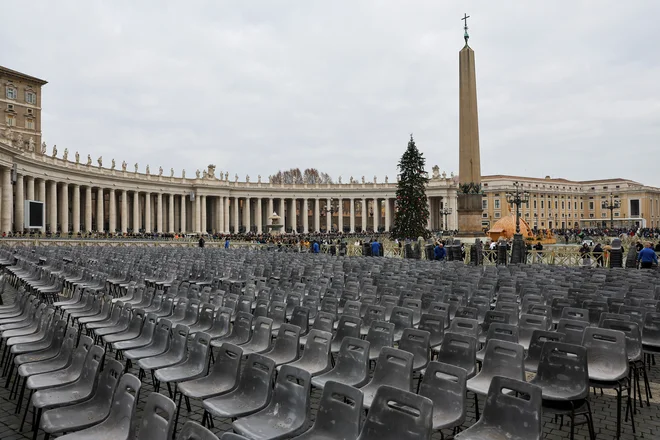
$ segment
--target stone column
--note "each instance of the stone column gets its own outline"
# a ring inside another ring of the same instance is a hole
[[[343,233],[343,199],[339,197],[338,202],[338,232]]]
[[[272,219],[269,217],[272,215],[274,208],[273,198],[271,196],[268,200],[267,205],[267,225],[272,225]],[[267,231],[270,232],[270,230]]]
[[[168,231],[173,234],[175,231],[175,224],[174,215],[175,211],[174,206],[174,194],[169,194],[168,203],[169,219],[168,221],[169,229]]]
[[[374,198],[373,201],[373,226],[374,232],[378,232],[380,219],[381,211],[379,202],[378,198]]]
[[[243,212],[245,231],[248,232],[251,230],[251,199],[247,196],[244,201]]]
[[[200,229],[201,233],[206,233],[207,231],[207,202],[206,197],[207,196],[204,195],[200,196]]]
[[[11,179],[11,168],[2,168],[2,190],[1,223],[2,232],[7,233],[11,232],[12,222],[12,217],[11,213],[12,209],[13,199]]]
[[[48,197],[49,211],[49,221],[50,225],[51,233],[56,233],[58,229],[58,213],[57,182],[51,180],[50,185],[50,193]],[[5,211],[3,208],[3,216]]]
[[[304,197],[302,204],[302,211],[303,233],[308,233],[309,231],[309,225],[308,210],[309,212],[308,199]]]
[[[150,233],[152,232],[151,221],[151,193],[147,192],[146,192],[144,197],[145,199],[144,207],[145,227],[145,233]]]
[[[99,187],[97,190],[97,208],[96,223],[97,231],[101,234],[104,230],[104,193],[103,188]]]
[[[326,215],[326,232],[331,232],[332,224],[332,212],[328,212],[328,209],[331,208],[331,199],[327,198],[329,199],[326,199],[326,209],[325,207]]]
[[[116,209],[116,189],[110,189],[109,194],[109,232],[115,235],[117,227],[116,222],[117,218]]]
[[[139,192],[135,191],[133,193],[133,218],[132,225],[133,233],[135,234],[139,233],[141,226],[140,218],[141,220],[139,205]]]
[[[185,234],[187,231],[187,227],[186,222],[187,218],[186,207],[187,202],[186,199],[187,195],[183,193],[180,197],[180,227],[181,233]]]
[[[80,186],[77,184],[72,184],[72,204],[73,202],[72,211],[72,230],[73,234],[78,234],[80,231],[80,220],[81,216],[80,207]]]
[[[88,185],[85,189],[85,233],[91,232],[93,228],[92,215],[93,208],[92,199],[92,187]]]
[[[314,232],[319,233],[317,232],[321,232],[321,200],[317,199],[314,199]]]
[[[128,194],[127,190],[121,190],[120,214],[120,228],[122,234],[126,234],[128,227],[128,199],[127,201]]]
[[[257,233],[259,234],[263,233],[262,225],[263,221],[262,205],[262,201],[261,197],[257,197],[256,210],[256,221]]]
[[[291,209],[291,216],[290,214],[291,222],[291,227],[293,232],[297,234],[297,199],[292,197],[290,205]]]
[[[201,233],[201,197],[197,194],[194,201],[193,232],[198,234]]]
[[[163,233],[164,229],[163,228],[163,197],[162,193],[158,193],[157,196],[156,218],[157,224],[156,228],[158,233]]]
[[[41,202],[45,202],[46,200],[46,181],[43,179],[39,179],[38,185],[38,189],[37,200],[41,201]],[[46,230],[45,225],[39,230],[44,234]],[[44,214],[44,225],[46,221],[45,211]],[[46,205],[44,203],[44,209]]]
[[[223,198],[224,200],[224,207],[223,211],[224,217],[224,231],[225,233],[229,233],[230,229],[230,197],[227,196]]]
[[[15,232],[22,232],[24,229],[24,177],[22,174],[18,174],[16,179],[15,188],[15,206],[14,227]],[[11,186],[5,188],[10,192],[12,191]]]
[[[352,197],[350,200],[350,233],[355,233],[355,225],[356,221],[355,214],[355,201]]]
[[[391,207],[390,202],[391,202],[389,198],[386,198],[385,201],[385,221],[384,219],[385,232],[389,232],[391,225]]]
[[[25,178],[26,182],[26,200],[36,200],[35,197],[35,180],[34,178],[30,176],[26,176]]]
[[[367,225],[368,213],[369,212],[367,204],[367,200],[366,198],[362,198],[361,211],[361,218],[362,232],[365,233],[367,229]]]
[[[61,221],[60,219],[62,234],[69,234],[69,206],[68,187],[68,183],[63,183],[61,189],[60,197],[61,197],[60,213]]]
[[[233,210],[234,230],[234,234],[239,232],[239,201],[238,197],[234,197],[232,198]]]

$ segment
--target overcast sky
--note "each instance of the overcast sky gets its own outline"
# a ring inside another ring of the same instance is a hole
[[[43,138],[49,145],[96,158],[101,155],[108,166],[112,158],[144,167],[185,170],[188,176],[211,163],[232,176],[266,177],[279,169],[315,167],[336,177],[393,177],[411,132],[427,160],[427,170],[436,164],[447,173],[458,170],[458,52],[463,45],[462,13],[469,13],[470,45],[476,52],[482,173],[584,179],[624,177],[660,187],[657,161],[660,129],[660,2],[656,0],[547,1],[327,0],[174,1],[158,0],[124,1],[16,1],[0,0],[2,13],[0,64],[49,81],[43,92]]]

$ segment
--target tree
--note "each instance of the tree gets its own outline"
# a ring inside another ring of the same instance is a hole
[[[429,215],[426,193],[426,185],[429,180],[424,168],[425,162],[423,154],[417,149],[412,134],[407,147],[398,164],[400,178],[397,186],[394,225],[392,231],[392,237],[400,239],[415,239],[421,236],[426,238],[429,234],[427,227]]]
[[[303,172],[298,168],[292,168],[285,171],[279,171],[275,174],[270,176],[270,182],[274,184],[322,184],[333,183],[332,178],[326,173],[320,172],[314,168],[308,168]]]

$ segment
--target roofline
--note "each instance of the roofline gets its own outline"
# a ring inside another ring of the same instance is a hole
[[[42,79],[31,76],[2,66],[0,66],[0,73],[2,73],[22,79],[39,83],[40,85],[44,85],[48,83],[48,82]]]
[[[543,182],[559,182],[571,184],[585,184],[609,182],[622,182],[629,183],[637,185],[643,185],[635,181],[628,179],[620,178],[604,179],[594,180],[576,181],[563,178],[544,178],[520,176],[506,175],[485,175],[487,176],[482,176],[482,180],[495,180],[500,179],[523,180],[529,180]]]

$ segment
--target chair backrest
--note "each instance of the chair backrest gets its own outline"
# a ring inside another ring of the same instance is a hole
[[[435,412],[445,412],[449,414],[463,414],[463,417],[456,421],[459,423],[464,420],[467,408],[466,395],[466,383],[467,381],[466,372],[463,368],[435,361],[429,363],[421,382],[418,394],[432,400]]]
[[[82,385],[91,385],[96,381],[100,368],[103,363],[104,353],[104,349],[97,345],[93,345],[87,352],[82,369],[81,374],[76,382]]]
[[[490,326],[486,335],[486,341],[493,339],[503,340],[515,343],[518,343],[519,337],[519,330],[517,326],[512,324],[500,323],[492,323]]]
[[[478,337],[479,331],[479,325],[477,320],[468,318],[455,317],[451,322],[449,332],[462,334],[474,337]]]
[[[621,314],[617,313],[606,312],[602,312],[600,315],[598,323],[598,327],[601,327],[603,321],[609,319],[613,319],[623,321],[631,321],[631,317],[628,315]]]
[[[137,440],[153,440],[168,439],[172,437],[174,425],[174,417],[176,406],[172,400],[165,396],[155,392],[151,392],[148,397],[143,411]]]
[[[587,397],[589,390],[589,377],[587,359],[587,348],[577,345],[550,341],[543,344],[541,351],[540,359],[536,375],[531,383],[541,387],[555,390],[552,394],[561,396],[568,400],[578,400]]]
[[[293,418],[304,419],[307,415],[307,409],[310,403],[311,397],[310,393],[311,387],[311,375],[308,371],[289,365],[283,365],[278,373],[269,407],[282,408],[286,408],[288,418]],[[295,423],[295,419],[290,422]]]
[[[565,337],[563,342],[581,345],[585,329],[591,324],[587,321],[583,320],[575,320],[563,318],[559,320],[557,328],[557,332],[565,334]]]
[[[366,339],[373,346],[383,347],[384,346],[392,346],[394,338],[394,324],[382,321],[373,321],[369,330]]]
[[[492,377],[493,376],[504,376],[520,380],[524,380],[525,376],[524,363],[524,350],[521,345],[503,340],[492,339],[487,342],[484,356],[483,367],[479,374]]]
[[[438,356],[438,361],[462,368],[469,372],[474,372],[476,360],[476,347],[477,341],[475,337],[459,333],[447,332],[441,345]]]
[[[254,329],[252,333],[252,337],[249,342],[250,345],[255,345],[267,347],[270,347],[271,343],[272,333],[273,320],[270,318],[261,316],[254,320]]]
[[[431,400],[404,390],[388,386],[381,386],[377,391],[375,397],[361,431],[357,440],[373,440],[392,439],[423,440],[431,438],[433,404]]]
[[[355,439],[359,434],[362,411],[363,395],[361,391],[357,388],[333,381],[329,381],[325,383],[322,396],[320,400],[317,416],[311,431],[320,437],[326,438],[343,439]]]
[[[462,318],[466,319],[479,320],[479,310],[475,307],[461,306],[456,309],[455,316],[457,318]]]
[[[127,434],[127,438],[131,438],[129,433],[131,433],[131,422],[137,406],[141,384],[140,380],[135,376],[131,374],[124,374],[120,378],[114,393],[109,415],[101,424],[114,428],[121,426]]]
[[[193,421],[187,421],[180,432],[177,436],[177,439],[182,440],[218,440],[214,433],[209,430],[201,425]],[[226,432],[221,438],[226,439],[245,439],[244,437],[233,434],[236,437],[225,437]]]
[[[399,349],[413,354],[414,358],[414,364],[415,368],[422,364],[425,366],[428,362],[430,355],[430,333],[424,330],[411,328],[406,328],[403,332],[402,337],[398,345]]]
[[[270,309],[268,315],[275,323],[281,323],[285,322],[286,314],[286,305],[284,302],[276,301],[271,301],[270,305]]]
[[[473,427],[476,429],[482,425],[497,427],[498,431],[504,431],[506,438],[516,438],[528,440],[536,440],[541,438],[542,428],[541,408],[542,404],[542,393],[540,388],[522,381],[495,375],[491,382],[482,417]],[[469,438],[469,429],[465,435]],[[514,390],[515,394],[509,392]]]
[[[337,330],[335,336],[335,340],[342,341],[344,337],[348,337],[359,338],[360,336],[361,319],[358,317],[342,315],[339,319]]]
[[[418,327],[420,330],[424,330],[430,332],[430,345],[433,347],[440,345],[444,336],[445,322],[445,316],[440,314],[432,313],[423,313],[421,317]]]
[[[309,310],[307,307],[299,306],[295,306],[293,309],[290,321],[291,324],[299,327],[301,331],[301,334],[307,334],[309,329]]]
[[[388,385],[403,389],[407,391],[412,390],[413,364],[414,357],[412,353],[402,350],[384,346],[379,355],[372,379],[369,384],[370,386],[379,385]]]
[[[187,365],[194,366],[199,371],[200,368],[203,372],[206,372],[209,365],[210,351],[210,346],[211,338],[209,334],[205,332],[197,332],[193,340],[189,342],[188,349],[189,353],[187,363]]]
[[[232,379],[237,378],[239,374],[243,351],[241,347],[228,343],[224,343],[219,347],[217,355],[215,355],[215,361],[211,366],[210,375],[217,378]]]
[[[537,329],[542,330],[548,330],[548,320],[545,316],[530,314],[521,314],[519,319],[519,323],[518,325],[520,333],[521,338],[524,336],[529,337],[533,331]]]
[[[232,334],[239,336],[241,340],[249,340],[251,334],[252,328],[252,323],[253,317],[251,314],[243,312],[237,312],[236,316],[232,330]]]
[[[335,320],[334,315],[324,312],[318,312],[314,321],[312,328],[313,329],[331,332],[333,331],[334,323]],[[295,325],[294,321],[291,323]]]
[[[119,361],[112,359],[107,359],[98,381],[96,390],[94,400],[98,402],[108,402],[108,410],[118,383],[121,376],[122,376],[124,367]]]
[[[561,318],[569,319],[574,320],[579,320],[589,322],[589,310],[582,308],[568,307],[564,307],[561,314]]]
[[[282,352],[286,353],[293,352],[298,353],[300,345],[300,327],[290,324],[282,324],[278,331],[273,348],[273,352]]]
[[[168,352],[184,354],[186,350],[187,341],[189,333],[189,327],[181,324],[177,324],[174,328],[172,332],[172,337],[170,345]]]
[[[629,364],[627,355],[625,334],[621,331],[592,327],[588,327],[584,333],[582,344],[587,350],[587,354],[590,376],[597,374],[601,377],[605,376],[611,380],[619,380],[628,375]]]
[[[355,375],[355,372],[368,374],[369,368],[369,349],[370,345],[369,341],[358,338],[348,337],[344,337],[342,341],[341,346],[336,358],[335,371],[340,374],[351,376]]]
[[[69,367],[74,371],[81,371],[88,353],[94,346],[92,338],[87,336],[81,336],[77,346],[73,352],[72,359],[71,363]],[[100,350],[103,352],[103,349]]]
[[[541,352],[543,347],[546,342],[564,342],[566,336],[564,333],[541,330],[534,330],[532,334],[526,360],[532,361],[532,360],[536,362],[540,360]]]
[[[614,319],[608,319],[603,321],[601,328],[616,330],[624,333],[626,338],[626,350],[628,358],[630,361],[640,360],[642,355],[642,339],[640,330],[637,322],[627,321],[622,321]]]
[[[251,353],[248,357],[240,377],[236,392],[242,394],[263,396],[267,396],[267,401],[269,400],[272,392],[272,386],[273,376],[275,369],[275,361],[255,353]]]
[[[644,343],[651,343],[654,345],[660,344],[660,312],[650,312],[646,314],[642,334],[643,339]]]
[[[395,326],[395,331],[403,331],[404,329],[413,327],[413,310],[404,307],[396,306],[392,308],[389,322],[393,323]]]
[[[376,305],[369,305],[366,309],[363,319],[363,325],[368,326],[373,322],[380,321],[385,321],[385,311],[386,311],[385,307]]]

